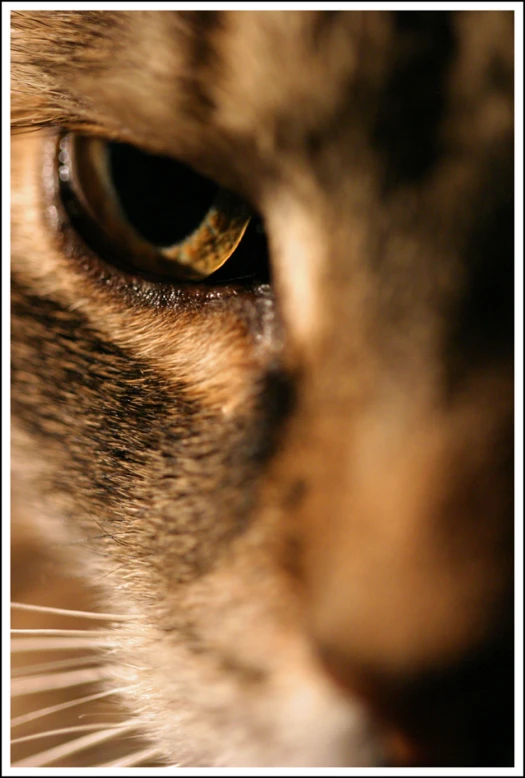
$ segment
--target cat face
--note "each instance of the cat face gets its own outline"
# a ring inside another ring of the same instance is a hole
[[[13,299],[12,303],[13,486],[55,548],[65,547],[73,566],[100,588],[102,603],[132,618],[115,626],[110,665],[130,707],[167,761],[195,765],[366,765],[388,760],[420,764],[509,764],[511,755],[513,351],[513,16],[503,13],[250,12],[103,12],[13,13]],[[157,278],[130,260],[104,253],[67,205],[60,169],[63,133],[127,144],[180,162],[244,199],[263,219],[270,264],[270,282],[254,273],[251,248],[240,271],[220,282]]]

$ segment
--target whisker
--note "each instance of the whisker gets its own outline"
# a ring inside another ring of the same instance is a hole
[[[67,637],[72,635],[77,636],[108,636],[108,630],[93,630],[71,629],[51,629],[39,628],[37,629],[11,629],[11,634],[20,635],[50,635]]]
[[[122,757],[116,760],[96,765],[96,767],[102,768],[123,767],[131,767],[139,765],[142,762],[162,756],[162,754],[160,750],[156,748],[147,748],[134,752],[126,757]]]
[[[99,638],[88,640],[84,637],[80,638],[63,638],[57,637],[27,638],[13,639],[11,642],[11,653],[15,653],[31,651],[48,651],[76,649],[98,648],[102,646],[107,646],[111,642],[109,633],[106,633],[106,640]]]
[[[113,724],[121,724],[124,716],[127,716],[127,713],[115,711],[114,713],[106,711],[103,713],[99,711],[98,712],[94,712],[76,715],[78,720],[91,718],[92,719],[97,718],[97,721],[100,721],[100,717],[104,715],[104,720],[108,725]],[[111,721],[107,720],[108,715],[113,717]]]
[[[92,656],[86,655],[79,657],[59,660],[51,662],[30,665],[26,665],[12,670],[11,677],[15,678],[28,676],[33,673],[40,673],[55,670],[64,669],[67,667],[74,667],[89,666],[94,663],[98,663],[102,660],[97,655],[93,654]]]
[[[119,565],[118,567],[105,573],[98,578],[98,580],[102,580],[108,576],[113,574],[117,572],[125,567],[124,565]]]
[[[124,728],[127,721],[123,725],[102,723],[98,724],[90,724],[78,725],[36,733],[12,739],[10,744],[25,742],[41,738],[64,734],[68,734],[73,732],[114,729],[120,728]]]
[[[100,614],[95,612],[64,609],[47,606],[41,606],[15,602],[11,602],[11,607],[18,610],[22,610],[46,613],[76,617],[81,617],[86,619],[116,621],[124,621],[133,620],[134,616],[128,616],[104,613]]]
[[[93,683],[107,678],[108,677],[101,668],[90,668],[51,674],[14,679],[11,684],[11,697],[17,697],[39,692],[75,686],[87,683]]]
[[[115,737],[116,735],[130,731],[137,730],[138,726],[136,723],[127,727],[121,727],[89,734],[68,742],[33,755],[12,764],[11,767],[42,767],[60,759],[66,757]]]
[[[72,707],[100,699],[125,691],[125,687],[106,690],[65,702],[39,709],[19,716],[11,720],[11,728],[12,728],[63,710]]]

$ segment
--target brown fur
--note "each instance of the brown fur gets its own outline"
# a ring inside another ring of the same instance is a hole
[[[512,763],[513,145],[513,14],[508,12],[398,13],[374,12],[103,12],[13,12],[13,490],[24,514],[79,573],[98,587],[101,605],[136,618],[115,627],[113,663],[116,684],[128,686],[125,703],[140,719],[145,738],[159,746],[160,759],[194,765],[358,765],[390,760],[435,765],[508,765]],[[83,130],[177,158],[244,196],[263,215],[269,239],[274,288],[225,289],[136,281],[80,246],[64,214],[49,211],[54,186],[42,172],[56,126]]]

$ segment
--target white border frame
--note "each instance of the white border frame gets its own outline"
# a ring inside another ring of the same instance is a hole
[[[91,775],[98,768],[12,768],[9,764],[9,691],[10,686],[8,641],[10,625],[9,593],[10,553],[10,533],[9,452],[9,363],[10,325],[9,280],[10,234],[9,228],[10,86],[10,10],[184,10],[272,10],[340,9],[399,10],[510,10],[515,11],[515,193],[516,197],[515,252],[515,376],[515,431],[515,471],[516,665],[516,766],[512,768],[428,768],[401,769],[391,768],[289,768],[285,769],[199,768],[100,768],[101,774],[140,776],[162,773],[202,776],[225,775],[242,776],[287,775],[291,776],[340,775],[365,775],[374,776],[411,774],[426,776],[456,775],[461,776],[523,776],[523,692],[523,471],[523,398],[524,394],[523,349],[523,280],[523,80],[523,6],[521,2],[371,2],[367,3],[305,2],[195,2],[7,2],[2,4],[2,160],[2,258],[2,486],[2,585],[2,756],[3,776],[43,775]]]

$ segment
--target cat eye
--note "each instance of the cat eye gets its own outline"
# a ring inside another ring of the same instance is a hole
[[[71,133],[61,137],[57,145],[56,167],[61,198],[68,215],[83,239],[103,257],[109,257],[135,269],[164,279],[194,281],[208,278],[224,265],[237,249],[244,236],[253,213],[249,206],[235,194],[223,188],[172,158],[151,155],[131,145]]]

